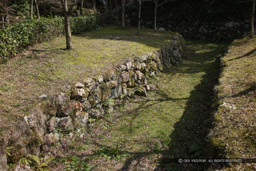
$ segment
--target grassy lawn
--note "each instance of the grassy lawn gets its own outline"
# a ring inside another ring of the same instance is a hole
[[[122,104],[111,114],[93,124],[88,130],[88,135],[84,140],[83,145],[86,145],[86,150],[82,151],[88,155],[79,155],[84,157],[79,159],[87,163],[96,170],[152,170],[156,168],[163,169],[168,169],[187,170],[190,165],[166,165],[163,158],[170,157],[174,158],[181,157],[185,158],[208,157],[211,153],[207,136],[211,128],[213,120],[213,113],[214,95],[213,88],[217,81],[220,71],[220,62],[219,57],[224,53],[223,48],[227,45],[208,42],[192,41],[187,41],[186,44],[188,49],[187,56],[183,63],[167,71],[161,73],[150,81],[158,86],[158,91],[150,92],[146,98],[141,98],[131,99]],[[75,156],[81,153],[74,150],[69,156]],[[209,166],[200,166],[201,169]]]
[[[0,65],[0,115],[9,117],[7,119],[16,119],[12,116],[23,116],[29,114],[31,109],[35,104],[39,96],[43,94],[51,95],[59,93],[65,90],[67,85],[70,85],[77,81],[81,81],[87,77],[97,76],[104,71],[110,69],[116,65],[121,63],[127,59],[146,53],[155,51],[165,44],[169,43],[170,37],[173,33],[167,32],[162,32],[144,29],[142,29],[142,34],[139,36],[136,35],[136,28],[124,28],[109,26],[97,31],[87,32],[81,35],[73,35],[72,40],[74,49],[70,51],[64,50],[65,46],[65,37],[60,37],[50,41],[35,45],[25,52],[21,54],[4,65]]]

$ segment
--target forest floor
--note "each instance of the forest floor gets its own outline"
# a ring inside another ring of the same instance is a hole
[[[163,170],[187,170],[192,168],[201,170],[211,167],[208,165],[198,165],[170,163],[170,158],[206,158],[211,157],[212,153],[210,146],[210,141],[207,137],[213,125],[215,96],[214,87],[217,84],[221,69],[220,64],[220,58],[224,52],[224,48],[228,45],[224,44],[202,41],[186,41],[187,52],[186,57],[181,64],[159,74],[149,81],[157,85],[157,91],[149,92],[146,98],[139,97],[134,99],[126,100],[123,104],[112,113],[90,125],[87,131],[87,135],[82,143],[74,140],[66,157],[60,157],[54,165],[58,168],[72,169],[73,168],[89,170],[152,170],[156,169]]]
[[[113,26],[109,26],[97,31],[87,32],[81,35],[72,36],[73,50],[69,51],[64,50],[65,46],[65,37],[60,37],[50,41],[34,45],[6,64],[0,65],[0,114],[1,118],[5,117],[8,119],[15,120],[20,117],[30,114],[30,110],[35,106],[39,96],[44,94],[49,95],[59,94],[61,91],[65,91],[67,85],[71,85],[79,81],[82,81],[88,77],[97,77],[101,72],[112,68],[118,64],[122,63],[127,59],[146,53],[155,51],[170,41],[171,32],[166,32],[156,31],[149,29],[143,29],[140,36],[136,35],[137,31],[136,28],[122,28]],[[0,118],[0,132],[2,126]]]

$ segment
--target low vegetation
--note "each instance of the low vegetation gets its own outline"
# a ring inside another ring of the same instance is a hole
[[[211,156],[211,150],[209,146],[210,141],[207,137],[211,127],[213,115],[214,94],[213,87],[217,82],[218,75],[220,71],[219,58],[223,54],[223,50],[226,44],[219,44],[203,41],[187,41],[186,45],[188,49],[186,56],[182,63],[152,78],[151,82],[157,85],[157,90],[149,93],[147,97],[131,99],[124,99],[116,110],[102,119],[91,123],[86,135],[82,142],[75,141],[73,147],[67,156],[77,156],[82,163],[84,160],[95,170],[140,170],[167,169],[188,170],[192,165],[176,164],[170,165],[164,162],[164,157],[173,157],[202,158]],[[209,168],[209,166],[193,165],[194,168],[204,169]],[[83,145],[87,145],[84,150],[74,148]],[[56,167],[62,163],[56,163]],[[82,159],[78,156],[85,156]]]
[[[66,85],[72,85],[74,82],[81,81],[89,76],[97,76],[104,71],[109,69],[123,62],[128,58],[132,58],[139,55],[157,50],[164,44],[169,43],[171,32],[167,32],[153,31],[149,29],[142,29],[142,34],[138,37],[134,28],[127,28],[123,29],[119,27],[109,26],[111,27],[104,27],[100,30],[96,31],[87,32],[83,34],[73,36],[73,43],[74,49],[70,51],[64,50],[65,46],[65,37],[63,36],[57,38],[50,41],[34,45],[29,50],[25,51],[15,58],[11,60],[6,64],[0,66],[1,78],[0,87],[0,114],[6,116],[10,119],[16,116],[22,116],[30,114],[30,109],[35,106],[39,96],[43,94],[52,95],[66,90]]]
[[[64,33],[63,30],[64,29],[63,22],[63,18],[59,17],[52,18],[54,19],[46,18],[42,18],[39,20],[27,20],[20,23],[14,24],[6,28],[7,29],[0,30],[0,63],[6,63],[9,58],[15,56],[19,52],[26,48],[30,45],[47,40],[54,38]],[[98,20],[97,16],[85,16],[81,17],[74,17],[71,19],[72,29],[72,33],[77,34],[82,33],[89,30],[96,29],[98,26]]]
[[[230,158],[255,158],[256,150],[256,110],[256,69],[255,71],[256,63],[256,51],[255,49],[256,43],[255,39],[250,39],[246,38],[234,41],[230,46],[228,52],[222,59],[224,67],[220,80],[220,84],[217,88],[218,93],[219,105],[218,110],[215,115],[215,127],[212,133],[212,141],[215,146],[223,151],[225,157]],[[246,163],[244,164],[231,164],[233,169],[238,170],[242,167],[246,170],[255,170],[255,164]],[[224,170],[230,170],[229,168]]]

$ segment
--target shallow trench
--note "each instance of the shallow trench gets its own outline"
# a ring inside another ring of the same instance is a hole
[[[218,78],[221,71],[220,58],[224,52],[225,44],[202,41],[186,41],[187,50],[186,57],[181,64],[166,70],[149,81],[157,86],[157,90],[148,93],[146,97],[141,97],[126,99],[119,104],[112,113],[89,125],[87,129],[87,135],[79,141],[73,141],[66,150],[66,154],[58,157],[52,164],[52,169],[64,169],[69,170],[73,169],[96,170],[163,170],[205,169],[213,167],[208,165],[196,165],[171,163],[171,158],[206,158],[217,154],[212,151],[207,135],[208,135],[213,123],[214,102],[214,87],[217,83]]]

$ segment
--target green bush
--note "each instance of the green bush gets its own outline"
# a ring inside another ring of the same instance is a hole
[[[75,17],[71,18],[71,29],[73,34],[78,34],[95,29],[98,27],[98,19],[97,15],[93,15],[91,16],[85,16]]]
[[[52,19],[46,18],[42,18],[39,20],[27,20],[21,23],[15,24],[8,27],[6,29],[0,30],[0,63],[4,63],[10,58],[29,46],[35,43],[41,42],[45,40],[48,40],[57,36],[64,33],[63,17],[56,17]],[[98,24],[98,16],[85,16],[83,17],[71,17],[71,25],[72,33],[76,34],[91,30],[97,28]]]

